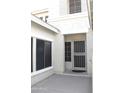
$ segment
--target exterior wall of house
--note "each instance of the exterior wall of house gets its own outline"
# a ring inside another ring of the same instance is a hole
[[[87,34],[86,39],[87,37],[87,67],[88,75],[91,76],[92,76],[92,63],[93,57],[92,59],[93,51],[93,31],[90,30]]]
[[[69,13],[69,0],[53,0],[54,4],[49,5],[48,8],[48,14],[49,18],[48,19],[48,23],[49,23],[54,26],[58,28],[63,34],[81,33],[85,33],[88,32],[89,24],[88,13],[87,4],[86,0],[81,0],[81,11],[80,13],[70,14]]]
[[[60,2],[59,7],[60,7],[59,10],[60,8],[59,14],[60,16],[65,15],[69,14],[68,13],[68,8],[69,10],[68,4],[69,4],[68,0],[59,0],[59,4]]]
[[[54,68],[55,73],[63,73],[65,69],[64,55],[64,38],[63,34],[57,34],[55,38],[55,42],[56,42],[54,46],[56,47],[54,47],[55,49],[54,48],[55,52],[53,56],[55,57],[53,61],[54,63],[53,62]]]
[[[50,5],[49,3],[50,6],[48,6],[49,8],[49,18],[54,18],[59,17],[60,14],[59,13],[60,9],[59,8],[60,3],[59,5],[59,0],[52,0],[54,3]]]
[[[61,16],[70,15],[69,12],[69,0],[53,0],[54,2],[54,4],[49,6],[50,19],[56,18]],[[81,11],[82,13],[87,12],[88,14],[87,8],[87,4],[86,0],[81,0]],[[72,15],[72,14],[71,13],[71,15]]]
[[[56,27],[64,34],[80,33],[83,33],[88,32],[89,24],[88,16],[87,5],[86,0],[81,0],[81,2],[82,12],[73,14],[69,14],[69,0],[56,0],[56,1],[55,5],[51,5],[49,8],[49,14],[48,23],[49,23]]]
[[[74,33],[72,34],[79,33],[84,33],[88,32],[89,25],[88,16],[86,13],[80,13],[82,14],[77,14],[62,16],[61,17],[54,19],[49,19],[48,22],[49,23],[58,28],[59,30],[60,28],[60,31],[64,34],[70,34]]]
[[[38,38],[39,39],[50,41],[52,42],[52,66],[41,70],[32,72],[31,77],[31,84],[33,85],[42,80],[48,77],[54,73],[55,72],[62,73],[64,70],[64,61],[63,63],[64,57],[63,59],[64,55],[63,57],[64,51],[63,52],[64,46],[62,42],[64,41],[63,35],[59,33],[58,34],[52,31],[47,29],[36,23],[32,21],[31,24],[31,35],[34,39]],[[32,54],[34,55],[33,57],[34,61],[33,59],[34,63],[36,63],[36,48],[35,50],[34,48],[35,52],[35,53]],[[33,68],[36,68],[35,64]]]
[[[69,14],[69,0],[59,0],[59,7],[60,11],[59,9],[59,15],[61,16]],[[83,12],[87,12],[87,4],[86,0],[81,0],[81,10],[82,14]]]
[[[31,35],[32,37],[36,37],[40,39],[44,39],[50,41],[52,41],[54,45],[54,40],[55,40],[56,33],[52,32],[52,31],[45,28],[36,23],[32,22],[31,23],[31,32],[32,30]]]
[[[82,34],[72,34],[63,36],[65,37],[65,42],[69,42],[78,41],[86,41],[86,34],[84,33],[80,33]],[[71,59],[71,62],[65,62],[65,70],[68,71],[72,71],[73,67],[73,63]],[[73,57],[73,53],[70,54],[72,54],[71,57],[72,59]],[[72,47],[71,49],[73,49]]]

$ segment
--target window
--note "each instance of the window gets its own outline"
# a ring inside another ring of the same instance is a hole
[[[77,13],[81,12],[81,0],[69,0],[69,10],[70,14]]]
[[[85,41],[74,41],[74,52],[85,52]]]
[[[44,68],[44,41],[42,40],[37,39],[36,44],[36,70],[39,70]]]
[[[65,61],[71,61],[71,42],[65,42]]]
[[[51,42],[45,41],[45,67],[47,67],[51,66]]]
[[[31,37],[31,72],[36,71],[43,69],[47,67],[50,67],[52,64],[52,54],[51,56],[52,52],[52,43],[51,42],[38,39],[37,39],[33,37]],[[36,59],[34,62],[33,57],[35,56],[36,58]],[[34,53],[36,52],[36,55],[34,55],[32,54]],[[33,68],[34,65],[35,68]],[[32,47],[35,46],[37,47]]]
[[[36,39],[36,71],[39,70],[40,70],[47,67],[51,66],[51,59],[52,61],[51,52],[51,42],[38,39]]]

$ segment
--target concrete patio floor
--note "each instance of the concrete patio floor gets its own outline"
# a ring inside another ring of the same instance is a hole
[[[42,81],[37,83],[38,84],[33,85],[31,89],[31,93],[92,93],[92,78],[90,77],[77,76],[63,75],[53,74],[55,75],[53,75],[46,79]]]

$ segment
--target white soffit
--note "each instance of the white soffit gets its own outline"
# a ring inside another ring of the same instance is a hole
[[[56,28],[52,26],[51,25],[46,23],[42,21],[38,18],[32,15],[31,16],[31,20],[36,23],[52,31],[56,33],[57,33],[61,32]]]

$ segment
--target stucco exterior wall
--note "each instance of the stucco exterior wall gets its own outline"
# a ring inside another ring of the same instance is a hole
[[[64,35],[65,37],[65,41],[75,41],[86,40],[86,34],[84,33],[79,33],[81,34],[76,34]]]
[[[59,14],[60,16],[65,15],[69,14],[68,13],[68,7],[69,9],[68,4],[69,4],[68,0],[59,0]]]
[[[50,19],[49,18],[48,22],[59,29],[60,29],[60,31],[64,34],[80,33],[84,33],[88,32],[89,25],[88,16],[86,12],[85,13],[79,14],[68,15],[59,17],[60,18]]]
[[[54,48],[55,52],[53,56],[54,56],[54,61],[53,59],[54,64],[53,62],[54,68],[55,73],[63,73],[65,69],[64,56],[64,38],[63,34],[57,34],[55,38],[55,42],[56,42],[54,46],[56,47],[54,47],[55,49]]]
[[[49,6],[49,18],[54,18],[59,17],[60,13],[59,4],[60,6],[59,1],[60,0],[53,0],[51,1],[55,3],[51,3],[51,5],[49,4],[48,8]]]
[[[33,37],[37,37],[37,38],[46,40],[53,41],[53,43],[54,45],[54,41],[56,33],[53,32],[45,28],[34,22],[31,22],[31,36]]]
[[[89,31],[87,34],[87,38],[86,36],[87,40],[87,67],[88,75],[92,76],[92,70],[93,58],[92,59],[93,55],[93,31]]]
[[[69,0],[54,0],[55,2],[55,4],[50,6],[49,7],[49,14],[48,23],[49,23],[56,27],[64,34],[80,33],[84,33],[88,32],[88,28],[90,27],[89,24],[87,4],[86,0],[81,0],[81,11],[80,13],[70,14],[69,13]]]
[[[69,15],[69,0],[53,0],[54,4],[51,4],[49,7],[49,15],[50,19],[56,18],[61,16],[68,15]],[[81,13],[86,12],[88,13],[87,8],[87,4],[86,0],[81,0]]]

